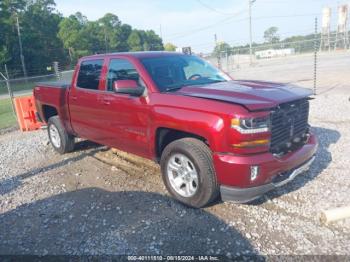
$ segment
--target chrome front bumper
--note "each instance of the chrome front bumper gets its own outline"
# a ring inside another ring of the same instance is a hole
[[[300,174],[305,172],[308,171],[311,165],[314,161],[315,160],[315,156],[314,156],[305,163],[301,166],[293,170],[292,173],[288,174],[288,177],[281,181],[280,182],[272,183],[275,187],[279,187],[283,186],[288,183],[292,181],[297,176]]]

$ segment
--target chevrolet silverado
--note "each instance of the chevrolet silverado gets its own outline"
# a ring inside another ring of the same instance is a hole
[[[186,205],[199,208],[208,205],[220,196],[224,201],[249,202],[276,188],[284,185],[308,169],[313,161],[317,146],[317,140],[310,130],[308,120],[311,91],[293,85],[261,81],[235,80],[197,56],[170,52],[137,52],[96,55],[81,58],[76,67],[71,83],[39,83],[34,90],[38,118],[48,126],[48,135],[53,148],[61,154],[74,150],[75,137],[83,138],[153,160],[160,164],[164,183],[172,196]]]

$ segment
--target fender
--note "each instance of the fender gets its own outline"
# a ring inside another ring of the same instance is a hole
[[[42,120],[46,123],[48,119],[46,119],[43,110],[43,106],[49,106],[55,108],[60,119],[61,119],[62,123],[66,129],[69,133],[73,134],[73,131],[71,127],[67,99],[69,87],[67,86],[56,86],[50,85],[46,86],[43,84],[39,84],[34,88],[33,93],[38,112]]]
[[[155,141],[156,131],[159,127],[172,129],[194,134],[202,137],[206,139],[210,146],[211,150],[216,151],[220,147],[220,143],[224,140],[225,134],[224,125],[225,121],[223,117],[210,113],[186,109],[180,108],[173,108],[162,106],[154,108],[154,112],[156,115],[156,121],[153,126],[153,130],[150,132],[153,136],[151,141]]]
[[[239,105],[238,105],[200,98],[185,96],[174,93],[151,93],[148,100],[151,101],[152,113],[150,120],[149,141],[155,141],[156,137],[156,132],[158,128],[168,128],[194,134],[204,138],[208,141],[210,148],[213,152],[223,152],[228,151],[227,144],[227,132],[228,134],[231,118],[233,113],[237,113],[242,114],[248,112],[245,108]],[[156,151],[154,147],[155,142],[150,144],[150,154],[154,156]]]

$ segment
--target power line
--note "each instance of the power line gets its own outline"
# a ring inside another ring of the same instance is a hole
[[[250,65],[252,65],[252,54],[253,56],[252,51],[252,7],[253,3],[257,0],[248,0],[249,8],[249,28],[250,44]]]
[[[176,33],[166,37],[170,38],[170,40],[176,38],[180,38],[184,36],[181,36],[188,33],[190,34],[197,31],[202,31],[212,27],[214,27],[220,24],[238,17],[247,11],[247,9],[232,13],[231,12],[230,16],[220,20],[217,22],[216,23],[190,30],[189,31]],[[240,19],[236,21],[239,21],[243,19]]]
[[[231,21],[234,17],[235,16],[231,17],[225,18],[213,24],[208,25],[203,27],[201,27],[187,31],[170,35],[170,39],[172,40],[174,39],[181,38],[190,34],[194,33],[198,31],[202,31],[221,24],[226,22],[230,23],[235,22],[241,22],[249,19],[249,17],[247,17]],[[265,16],[256,17],[252,18],[253,21],[256,20],[270,19],[277,18],[284,18],[305,17],[313,17],[321,15],[320,13],[307,13],[305,14],[299,14],[285,15]],[[243,13],[248,10],[243,11],[235,14],[239,15]]]
[[[198,28],[190,30],[185,32],[174,34],[173,37],[168,38],[171,40],[180,38],[185,37],[188,35],[193,34],[198,32],[203,31],[221,24],[227,21],[229,21],[236,17],[230,17],[219,21],[213,24]],[[246,18],[242,19],[234,20],[236,22],[242,20],[246,20]],[[231,22],[233,22],[232,20]]]
[[[213,27],[223,24],[228,24],[234,22],[240,22],[245,21],[249,19],[249,17],[233,20],[233,19],[237,17],[230,17],[223,19],[213,24],[183,32],[174,34],[167,37],[170,40],[174,40],[185,37],[189,35],[192,35],[199,32],[204,31]],[[311,13],[309,14],[302,14],[286,15],[266,16],[256,17],[252,18],[252,21],[259,20],[267,19],[280,18],[284,18],[305,17],[313,17],[320,14]]]
[[[233,16],[231,15],[236,15],[236,13],[228,13],[222,12],[208,5],[200,0],[197,0],[198,3],[208,9],[214,12],[219,14]],[[240,11],[243,12],[247,10],[242,11],[244,10]]]
[[[308,17],[320,15],[320,13],[312,13],[308,14],[302,14],[286,15],[281,15],[271,16],[267,16],[257,17],[252,20],[255,20],[267,19],[274,18],[286,18],[303,17]]]

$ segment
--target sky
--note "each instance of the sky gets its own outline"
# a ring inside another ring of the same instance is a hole
[[[96,20],[109,12],[117,15],[122,22],[129,24],[137,29],[152,30],[162,36],[164,43],[170,42],[179,47],[190,46],[196,52],[211,52],[215,46],[214,37],[216,33],[218,41],[224,41],[232,45],[245,44],[249,42],[249,31],[248,6],[249,0],[132,0],[56,0],[56,9],[66,17],[79,11],[85,15],[90,20]],[[302,35],[309,34],[314,32],[315,17],[318,17],[320,31],[322,8],[326,6],[332,8],[331,28],[335,31],[337,18],[337,5],[342,4],[350,4],[350,0],[256,0],[252,6],[252,32],[254,42],[263,42],[264,31],[271,26],[278,26],[281,39],[293,35]]]

